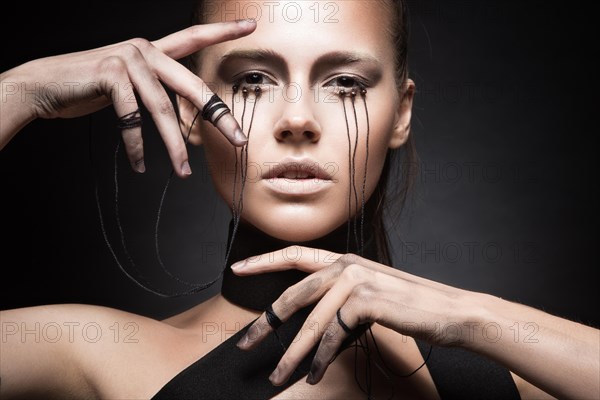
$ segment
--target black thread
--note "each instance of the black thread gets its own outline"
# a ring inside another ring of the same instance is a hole
[[[222,276],[227,266],[239,222],[240,210],[233,207],[234,219],[234,227],[225,258],[223,266],[216,278],[204,283],[198,284],[192,283],[182,279],[171,273],[162,260],[159,246],[158,233],[164,200],[171,180],[174,174],[174,170],[172,168],[162,193],[157,215],[155,227],[155,251],[162,270],[170,277],[180,283],[191,288],[183,291],[168,292],[157,288],[146,279],[135,263],[128,250],[125,241],[125,237],[120,220],[118,197],[119,190],[118,177],[117,159],[120,147],[120,142],[118,142],[115,151],[114,171],[115,199],[115,218],[117,223],[124,252],[131,266],[137,272],[138,278],[129,273],[119,260],[109,239],[106,230],[98,193],[98,181],[96,177],[95,192],[96,201],[100,220],[100,224],[104,239],[107,246],[120,270],[137,285],[143,289],[159,296],[171,298],[197,293],[211,286],[222,278]],[[204,116],[208,115],[209,110],[213,109],[213,113],[219,109],[225,108],[214,103],[221,100],[213,96],[213,105],[209,104],[210,100],[204,108]],[[187,146],[191,132],[193,126],[201,112],[199,110],[195,116],[186,135],[185,144]],[[242,189],[238,203],[240,206],[243,205],[243,189],[245,185],[245,177],[247,171],[242,180]],[[237,152],[236,154],[236,173],[237,171]],[[225,105],[228,113],[229,108]],[[90,131],[90,142],[91,140],[91,129]],[[253,116],[250,122],[252,125]],[[247,143],[245,147],[247,149]]]
[[[338,308],[338,309],[336,312],[337,321],[338,323],[342,328],[346,334],[350,335],[352,332],[352,331],[346,324],[342,319],[340,313],[340,308]]]
[[[121,130],[131,129],[136,128],[142,126],[142,119],[139,107],[138,109],[123,116],[118,119],[117,128]]]
[[[351,92],[351,102],[353,111],[356,130],[355,140],[353,153],[352,158],[352,190],[354,195],[355,205],[355,210],[353,218],[353,224],[355,241],[355,245],[357,248],[357,253],[362,256],[362,247],[359,248],[359,242],[357,229],[358,207],[358,197],[356,185],[356,157],[358,146],[358,141],[359,131],[358,120],[355,103],[356,91],[354,88]]]
[[[281,320],[275,313],[273,310],[272,305],[269,305],[267,309],[265,310],[265,314],[268,324],[275,330],[276,330],[281,326],[283,322]]]
[[[367,91],[363,86],[361,89],[361,98],[362,98],[365,110],[367,128],[366,137],[366,152],[364,168],[364,172],[362,188],[361,211],[360,233],[361,237],[361,254],[364,249],[364,229],[365,207],[365,196],[367,177],[368,166],[369,152],[370,130],[370,122],[367,104],[366,99],[366,95]]]
[[[346,125],[348,144],[348,151],[349,173],[349,180],[352,181],[352,167],[351,148],[351,144],[350,131],[347,113],[345,102],[345,96],[346,92],[342,89],[340,92],[344,114]],[[347,231],[347,235],[346,252],[348,253],[350,250],[350,242],[351,220],[352,216],[351,211],[351,197],[352,193],[349,187],[348,196],[348,208]]]

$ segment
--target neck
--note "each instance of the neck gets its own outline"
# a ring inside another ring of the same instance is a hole
[[[229,259],[228,265],[245,259],[276,251],[283,251],[287,247],[294,245],[300,245],[309,249],[311,256],[320,257],[325,257],[324,251],[330,251],[340,254],[355,253],[376,261],[376,248],[371,219],[365,217],[364,230],[364,245],[362,249],[355,236],[361,237],[360,226],[360,218],[357,222],[356,235],[353,221],[349,226],[345,223],[330,233],[318,239],[299,243],[280,240],[266,234],[250,224],[240,221],[234,240]],[[224,274],[221,290],[222,295],[230,301],[241,306],[261,311],[266,309],[272,303],[289,287],[306,277],[309,274],[296,270],[292,270],[247,276],[239,276],[234,274],[228,266]],[[287,252],[285,256],[291,259],[299,258],[298,250],[294,249]],[[233,220],[229,227],[228,249],[232,239]]]

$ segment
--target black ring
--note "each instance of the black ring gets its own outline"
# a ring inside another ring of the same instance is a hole
[[[336,313],[338,323],[347,334],[351,334],[352,332],[352,331],[345,323],[342,319],[340,313],[340,309],[339,307]]]
[[[121,130],[130,129],[136,128],[142,126],[142,119],[141,114],[139,108],[138,109],[119,118],[118,121],[117,128]]]
[[[279,328],[282,324],[282,322],[279,318],[274,312],[272,306],[273,305],[269,305],[265,312],[267,321],[271,327],[275,330]]]
[[[230,111],[229,107],[221,100],[217,94],[213,94],[209,101],[205,105],[202,111],[202,118],[205,120],[209,120],[214,126],[220,118],[225,114]],[[222,109],[224,110],[215,117],[214,116],[217,111]]]

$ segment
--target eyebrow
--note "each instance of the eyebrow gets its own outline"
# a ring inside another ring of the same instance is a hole
[[[325,54],[319,57],[315,63],[317,66],[322,64],[329,65],[343,65],[355,63],[367,63],[376,65],[380,65],[379,60],[373,56],[369,54],[357,52],[345,51],[333,51]]]
[[[287,71],[285,59],[282,55],[272,50],[264,49],[259,49],[241,50],[233,50],[228,52],[222,56],[217,69],[218,75],[222,78],[224,78],[227,70],[231,63],[235,61],[244,60],[259,63],[266,63],[270,64],[275,68],[279,70],[283,73]]]
[[[259,49],[241,50],[233,50],[225,54],[221,58],[221,64],[233,58],[238,59],[246,59],[256,61],[276,61],[279,63],[285,64],[284,57],[280,54],[272,50],[266,49]]]
[[[318,57],[311,69],[311,80],[313,80],[315,74],[324,69],[353,64],[361,64],[376,70],[381,70],[381,62],[373,56],[365,53],[350,51],[332,51]],[[268,63],[279,69],[283,72],[287,72],[287,64],[283,55],[272,50],[266,49],[259,49],[239,50],[230,51],[222,56],[218,68],[219,72],[224,72],[228,64],[235,60],[245,60],[263,63]]]

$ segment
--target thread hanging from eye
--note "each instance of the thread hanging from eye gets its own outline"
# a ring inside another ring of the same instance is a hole
[[[348,153],[349,175],[349,182],[353,181],[352,180],[353,174],[352,170],[354,166],[352,162],[351,151],[351,146],[350,129],[348,119],[347,111],[345,103],[346,91],[345,89],[341,89],[339,93],[341,100],[343,108],[347,134],[348,146]],[[348,194],[348,210],[347,229],[346,252],[350,252],[350,243],[351,221],[351,217],[352,211],[351,207],[352,195],[351,189],[349,187]]]
[[[358,147],[359,131],[358,120],[355,101],[356,99],[357,92],[355,88],[353,88],[350,93],[351,103],[354,117],[355,127],[355,131],[356,131],[354,143],[354,148],[352,156],[352,191],[354,195],[355,207],[353,219],[353,223],[355,244],[358,250],[359,255],[363,255],[362,245],[360,246],[357,226],[357,222],[359,205],[358,195],[357,191],[356,182],[356,158]]]
[[[231,114],[234,115],[235,115],[235,96],[237,93],[239,89],[239,85],[235,84],[232,87],[232,99]]]
[[[232,216],[234,224],[229,246],[225,258],[225,269],[227,266],[228,260],[234,241],[243,209],[243,200],[245,187],[247,179],[248,165],[248,153],[249,142],[240,150],[238,158],[238,149],[234,147],[235,159],[234,179],[232,191]],[[247,134],[248,139],[250,139],[255,113],[257,103],[262,93],[261,87],[257,86],[253,89],[255,97],[252,108]],[[242,87],[242,96],[244,101],[241,124],[243,131],[245,113],[247,106],[247,100],[250,92],[247,87]],[[240,175],[241,185],[239,197],[236,198],[236,194],[238,167],[241,171]],[[235,102],[234,97],[231,102]]]
[[[238,168],[243,160],[241,156],[238,157],[238,148],[234,147],[233,149],[235,157],[234,172],[234,178],[232,200],[232,216],[234,223],[234,228],[237,228],[236,222],[238,218],[238,204],[236,204],[236,194],[237,182]],[[248,90],[245,86],[242,89],[243,106],[241,118],[241,128],[243,132],[244,126],[246,109],[247,105]],[[236,103],[235,102],[235,94],[237,94],[239,90],[239,87],[236,83],[233,87],[234,94],[232,98],[232,104]],[[239,199],[238,203],[242,201]],[[242,187],[245,185],[242,183]],[[243,178],[243,172],[242,175],[242,180]],[[240,153],[244,150],[242,149]],[[243,168],[243,164],[241,167]]]
[[[232,208],[235,216],[234,221],[235,225],[222,268],[216,278],[204,283],[193,283],[180,278],[172,273],[165,265],[160,254],[158,234],[164,201],[172,178],[174,174],[173,168],[163,189],[157,213],[154,232],[155,251],[157,259],[162,271],[172,279],[189,288],[185,290],[169,292],[156,287],[146,278],[136,264],[127,248],[123,229],[120,221],[119,202],[119,186],[117,162],[120,149],[120,142],[118,142],[115,149],[114,156],[114,204],[116,224],[118,228],[123,251],[131,269],[135,270],[137,276],[132,275],[121,263],[108,237],[105,226],[99,197],[97,180],[95,188],[95,195],[103,238],[117,265],[122,272],[137,285],[145,290],[161,297],[171,298],[194,294],[206,289],[221,279],[227,266],[230,253],[243,206],[243,191],[247,174],[247,143],[241,153],[245,155],[245,163],[243,167],[242,188],[236,208],[234,193]],[[185,145],[187,146],[192,129],[200,114],[199,110],[195,115],[185,138]],[[255,100],[249,125],[248,138],[253,125],[256,104]],[[234,97],[239,89],[239,85],[233,85],[232,105],[231,110],[234,115]],[[244,98],[244,116],[246,108],[246,102],[249,91],[245,86],[242,90]],[[253,89],[257,100],[263,91],[258,86]],[[238,162],[236,151],[236,164],[234,178],[234,191],[236,185]],[[244,121],[242,116],[242,131]]]
[[[360,236],[361,249],[364,249],[364,227],[365,205],[366,200],[365,196],[368,171],[369,147],[370,135],[370,120],[369,116],[367,103],[366,98],[367,90],[364,86],[360,86],[360,93],[363,103],[365,111],[367,129],[366,134],[365,156],[364,171],[361,195],[361,207]]]
[[[355,86],[348,91],[342,88],[338,93],[342,102],[346,126],[348,145],[349,179],[348,202],[347,239],[347,244],[346,248],[348,253],[350,250],[350,240],[351,232],[353,232],[355,245],[359,255],[363,255],[364,239],[363,227],[361,225],[360,241],[358,232],[359,204],[358,193],[356,185],[356,158],[359,140],[359,127],[355,101],[358,92]],[[352,140],[350,132],[350,124],[348,118],[348,112],[345,101],[346,97],[350,98],[355,125],[355,129],[354,146],[352,146]],[[364,187],[361,202],[361,214],[364,214]],[[354,196],[354,214],[352,211],[352,199]],[[362,96],[362,89],[367,90],[362,87],[360,92]]]

